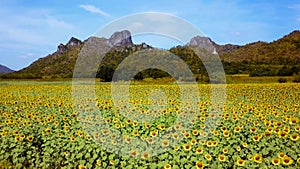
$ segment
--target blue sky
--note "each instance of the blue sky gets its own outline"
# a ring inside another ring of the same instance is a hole
[[[56,51],[58,44],[67,42],[72,36],[84,40],[91,36],[98,30],[118,18],[141,12],[161,12],[171,14],[184,19],[193,24],[205,34],[220,44],[232,43],[241,45],[260,40],[269,42],[278,39],[294,30],[299,30],[300,24],[300,2],[297,0],[291,0],[287,1],[281,0],[272,1],[268,0],[230,1],[192,0],[171,0],[157,1],[135,0],[109,0],[44,0],[32,0],[28,1],[22,0],[0,0],[0,64],[7,66],[15,70],[23,68],[39,58],[44,57]],[[157,47],[168,47],[156,40],[153,40],[150,35],[143,38],[141,37],[133,38],[134,42],[138,43],[142,40]],[[175,41],[170,47],[176,45]]]

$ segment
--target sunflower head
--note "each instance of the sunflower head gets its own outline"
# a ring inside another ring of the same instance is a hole
[[[219,155],[218,158],[218,160],[222,162],[226,161],[226,156],[222,155]]]
[[[184,144],[183,147],[185,151],[189,151],[191,149],[191,145],[189,144]]]
[[[202,147],[198,147],[196,150],[196,154],[202,154],[203,152],[203,148]]]
[[[287,166],[292,164],[293,162],[292,158],[291,158],[287,156],[283,157],[282,161],[283,165]]]
[[[244,166],[245,165],[245,161],[243,159],[239,158],[238,157],[237,164],[239,166]]]
[[[297,141],[299,139],[299,135],[296,133],[294,133],[290,135],[290,139],[293,141]]]
[[[205,166],[203,162],[197,162],[196,164],[196,168],[199,169],[203,169]]]
[[[135,157],[139,155],[137,154],[139,154],[137,150],[131,150],[129,153],[129,154],[131,157]]]
[[[27,139],[29,142],[32,142],[34,138],[33,136],[28,136]]]
[[[262,163],[262,161],[263,159],[261,154],[256,154],[253,156],[253,160],[257,163]]]
[[[280,159],[278,158],[273,158],[272,160],[272,164],[275,165],[279,165],[280,163]]]
[[[171,169],[173,167],[171,165],[167,163],[164,167],[164,169]]]
[[[210,154],[206,154],[205,157],[205,158],[207,161],[211,161],[212,160],[212,156]]]

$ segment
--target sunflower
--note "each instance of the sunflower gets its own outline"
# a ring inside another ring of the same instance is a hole
[[[260,139],[261,138],[257,135],[252,137],[255,142],[258,142]]]
[[[272,132],[273,130],[273,128],[271,127],[269,127],[265,130],[268,132]]]
[[[163,125],[158,125],[157,128],[161,130],[165,130],[167,128]]]
[[[239,158],[238,157],[237,164],[239,166],[244,166],[245,165],[245,161],[243,159]]]
[[[126,122],[128,124],[130,124],[131,120],[129,119],[127,119]]]
[[[272,133],[268,131],[267,131],[263,133],[265,134],[264,135],[267,137],[271,136]]]
[[[16,136],[19,132],[18,130],[14,130],[13,132]]]
[[[118,129],[121,127],[120,124],[115,124],[115,128]]]
[[[25,133],[24,135],[23,133],[19,135],[22,140],[25,138]]]
[[[300,126],[296,126],[295,129],[295,131],[299,132],[300,130]]]
[[[248,145],[245,141],[244,143],[243,141],[242,146],[246,148]]]
[[[153,131],[149,134],[153,137],[156,137],[158,135],[158,131],[156,130]]]
[[[69,132],[71,130],[67,127],[65,128],[64,129],[65,132]]]
[[[190,138],[190,133],[188,132],[187,131],[184,135],[185,138]]]
[[[218,142],[216,141],[212,141],[212,146],[216,147],[218,144]]]
[[[174,150],[177,151],[178,151],[180,147],[178,146],[174,146]]]
[[[148,123],[145,123],[144,126],[148,129],[152,126]]]
[[[286,156],[284,157],[283,157],[282,161],[283,165],[287,165],[285,166],[290,165],[294,162],[293,161],[290,157]]]
[[[191,145],[189,144],[184,144],[183,147],[185,151],[189,151],[191,149]]]
[[[217,130],[214,130],[213,133],[214,136],[218,136],[219,134]]]
[[[237,146],[236,149],[237,151],[241,151],[241,147],[239,146]]]
[[[96,164],[97,166],[101,166],[101,160],[99,158],[97,161],[96,159]]]
[[[70,137],[70,141],[73,141],[71,142],[75,141],[75,137],[71,136]]]
[[[282,131],[283,132],[279,132],[279,137],[282,138],[286,138],[288,134],[286,132]]]
[[[46,133],[51,133],[51,129],[49,128],[47,128],[45,129]]]
[[[209,147],[213,146],[212,145],[212,142],[211,141],[207,141],[206,145]]]
[[[141,158],[146,159],[150,157],[150,156],[149,152],[144,152],[141,154]]]
[[[223,131],[224,138],[225,137],[229,137],[230,133],[228,130],[227,130]]]
[[[218,160],[222,162],[226,161],[226,156],[222,155],[219,155],[218,158]]]
[[[300,156],[297,160],[297,163],[300,164]]]
[[[237,127],[234,129],[234,132],[239,133],[241,130],[241,128]]]
[[[280,159],[278,158],[273,158],[272,160],[272,164],[275,165],[279,165],[280,163]]]
[[[193,139],[190,141],[192,145],[193,145],[197,144],[197,140]]]
[[[294,133],[290,135],[290,139],[293,141],[297,141],[299,139],[299,135],[296,133]]]
[[[227,154],[229,152],[228,148],[224,148],[223,151],[223,153]]]
[[[154,142],[152,138],[150,137],[145,140],[149,143],[147,144],[152,144]]]
[[[28,136],[27,139],[29,142],[32,142],[34,138],[33,136]]]
[[[286,156],[285,153],[281,152],[279,154],[278,152],[278,157],[282,159]]]
[[[134,121],[133,124],[133,126],[137,126],[138,124],[138,122]]]
[[[136,130],[135,130],[132,132],[133,136],[139,136],[139,132]]]
[[[212,160],[212,156],[209,154],[207,154],[204,156],[207,161],[211,161]]]
[[[253,156],[253,160],[257,163],[262,163],[263,157],[262,159],[262,155],[258,154],[256,154]]]
[[[203,169],[205,167],[204,163],[201,162],[197,162],[196,164],[196,168],[199,169]]]
[[[282,131],[278,128],[277,128],[273,131],[278,134]]]
[[[175,133],[172,135],[173,139],[178,139],[179,137],[180,136],[176,133]]]
[[[255,127],[251,127],[250,130],[251,133],[255,133],[257,130],[257,128]]]
[[[18,136],[16,136],[15,139],[16,142],[18,142],[22,139]]]
[[[298,123],[299,121],[300,120],[296,117],[292,117],[294,118],[291,118],[289,123],[292,125],[294,125]]]
[[[192,131],[192,133],[194,136],[198,135],[198,129],[197,131],[196,129]]]
[[[203,148],[202,147],[198,147],[196,150],[196,154],[202,154],[203,152]]]
[[[83,165],[79,165],[78,168],[79,169],[86,169],[88,168]]]
[[[165,147],[169,146],[169,141],[167,140],[163,140],[162,142],[162,146]]]
[[[131,155],[129,156],[135,157],[139,155],[137,154],[139,154],[137,150],[131,150],[129,154]]]
[[[171,165],[167,163],[164,167],[164,169],[171,169],[173,167]]]

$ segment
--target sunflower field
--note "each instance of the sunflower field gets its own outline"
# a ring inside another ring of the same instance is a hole
[[[172,84],[166,85],[158,84],[152,85],[136,84],[130,85],[130,96],[128,101],[115,106],[111,95],[111,84],[95,83],[96,100],[82,100],[82,102],[92,102],[97,107],[97,111],[92,107],[74,104],[74,99],[72,95],[72,84],[68,82],[6,82],[0,82],[0,152],[0,168],[80,168],[132,168],[149,169],[214,168],[300,168],[300,84],[291,83],[281,84],[274,83],[268,84],[226,84],[226,99],[220,113],[215,113],[210,109],[211,105],[210,92],[211,86],[207,84],[199,84],[198,87],[201,98],[196,105],[182,104],[180,98],[181,93],[188,95],[190,84],[184,84],[187,91],[179,92],[178,85]],[[140,145],[135,145],[134,138],[144,141],[150,149],[141,149]],[[120,113],[119,107],[126,107],[128,103],[132,104],[133,108],[124,113]],[[185,112],[184,107],[192,107],[197,106],[197,112]],[[122,139],[124,145],[133,145],[130,149],[118,146]],[[160,108],[154,111],[149,108],[153,103]],[[119,136],[113,133],[111,129],[123,134]],[[155,154],[155,150],[165,150],[160,153]],[[145,116],[149,120],[138,120]],[[193,118],[188,118],[189,114],[193,114]],[[109,128],[101,128],[101,124]],[[102,145],[110,145],[109,149]],[[185,123],[190,127],[188,131]],[[165,106],[159,105],[166,102]],[[175,121],[180,116],[181,120]],[[100,116],[96,113],[102,112]]]

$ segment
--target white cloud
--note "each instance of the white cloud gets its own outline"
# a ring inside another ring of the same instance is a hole
[[[287,7],[290,9],[298,9],[299,11],[300,7],[300,4],[294,4]]]
[[[111,15],[107,13],[96,7],[92,5],[84,5],[82,4],[78,6],[81,6],[79,7],[89,12],[99,14],[103,16],[109,17]]]
[[[70,29],[74,29],[74,26],[71,24],[61,20],[58,20],[54,18],[49,17],[49,18],[44,21],[51,27],[58,28],[56,27],[61,28]]]
[[[241,33],[237,31],[233,31],[229,33],[233,36],[240,36],[241,34]]]
[[[23,59],[27,59],[34,56],[34,54],[32,53],[26,53],[26,54],[18,56],[19,58]]]

